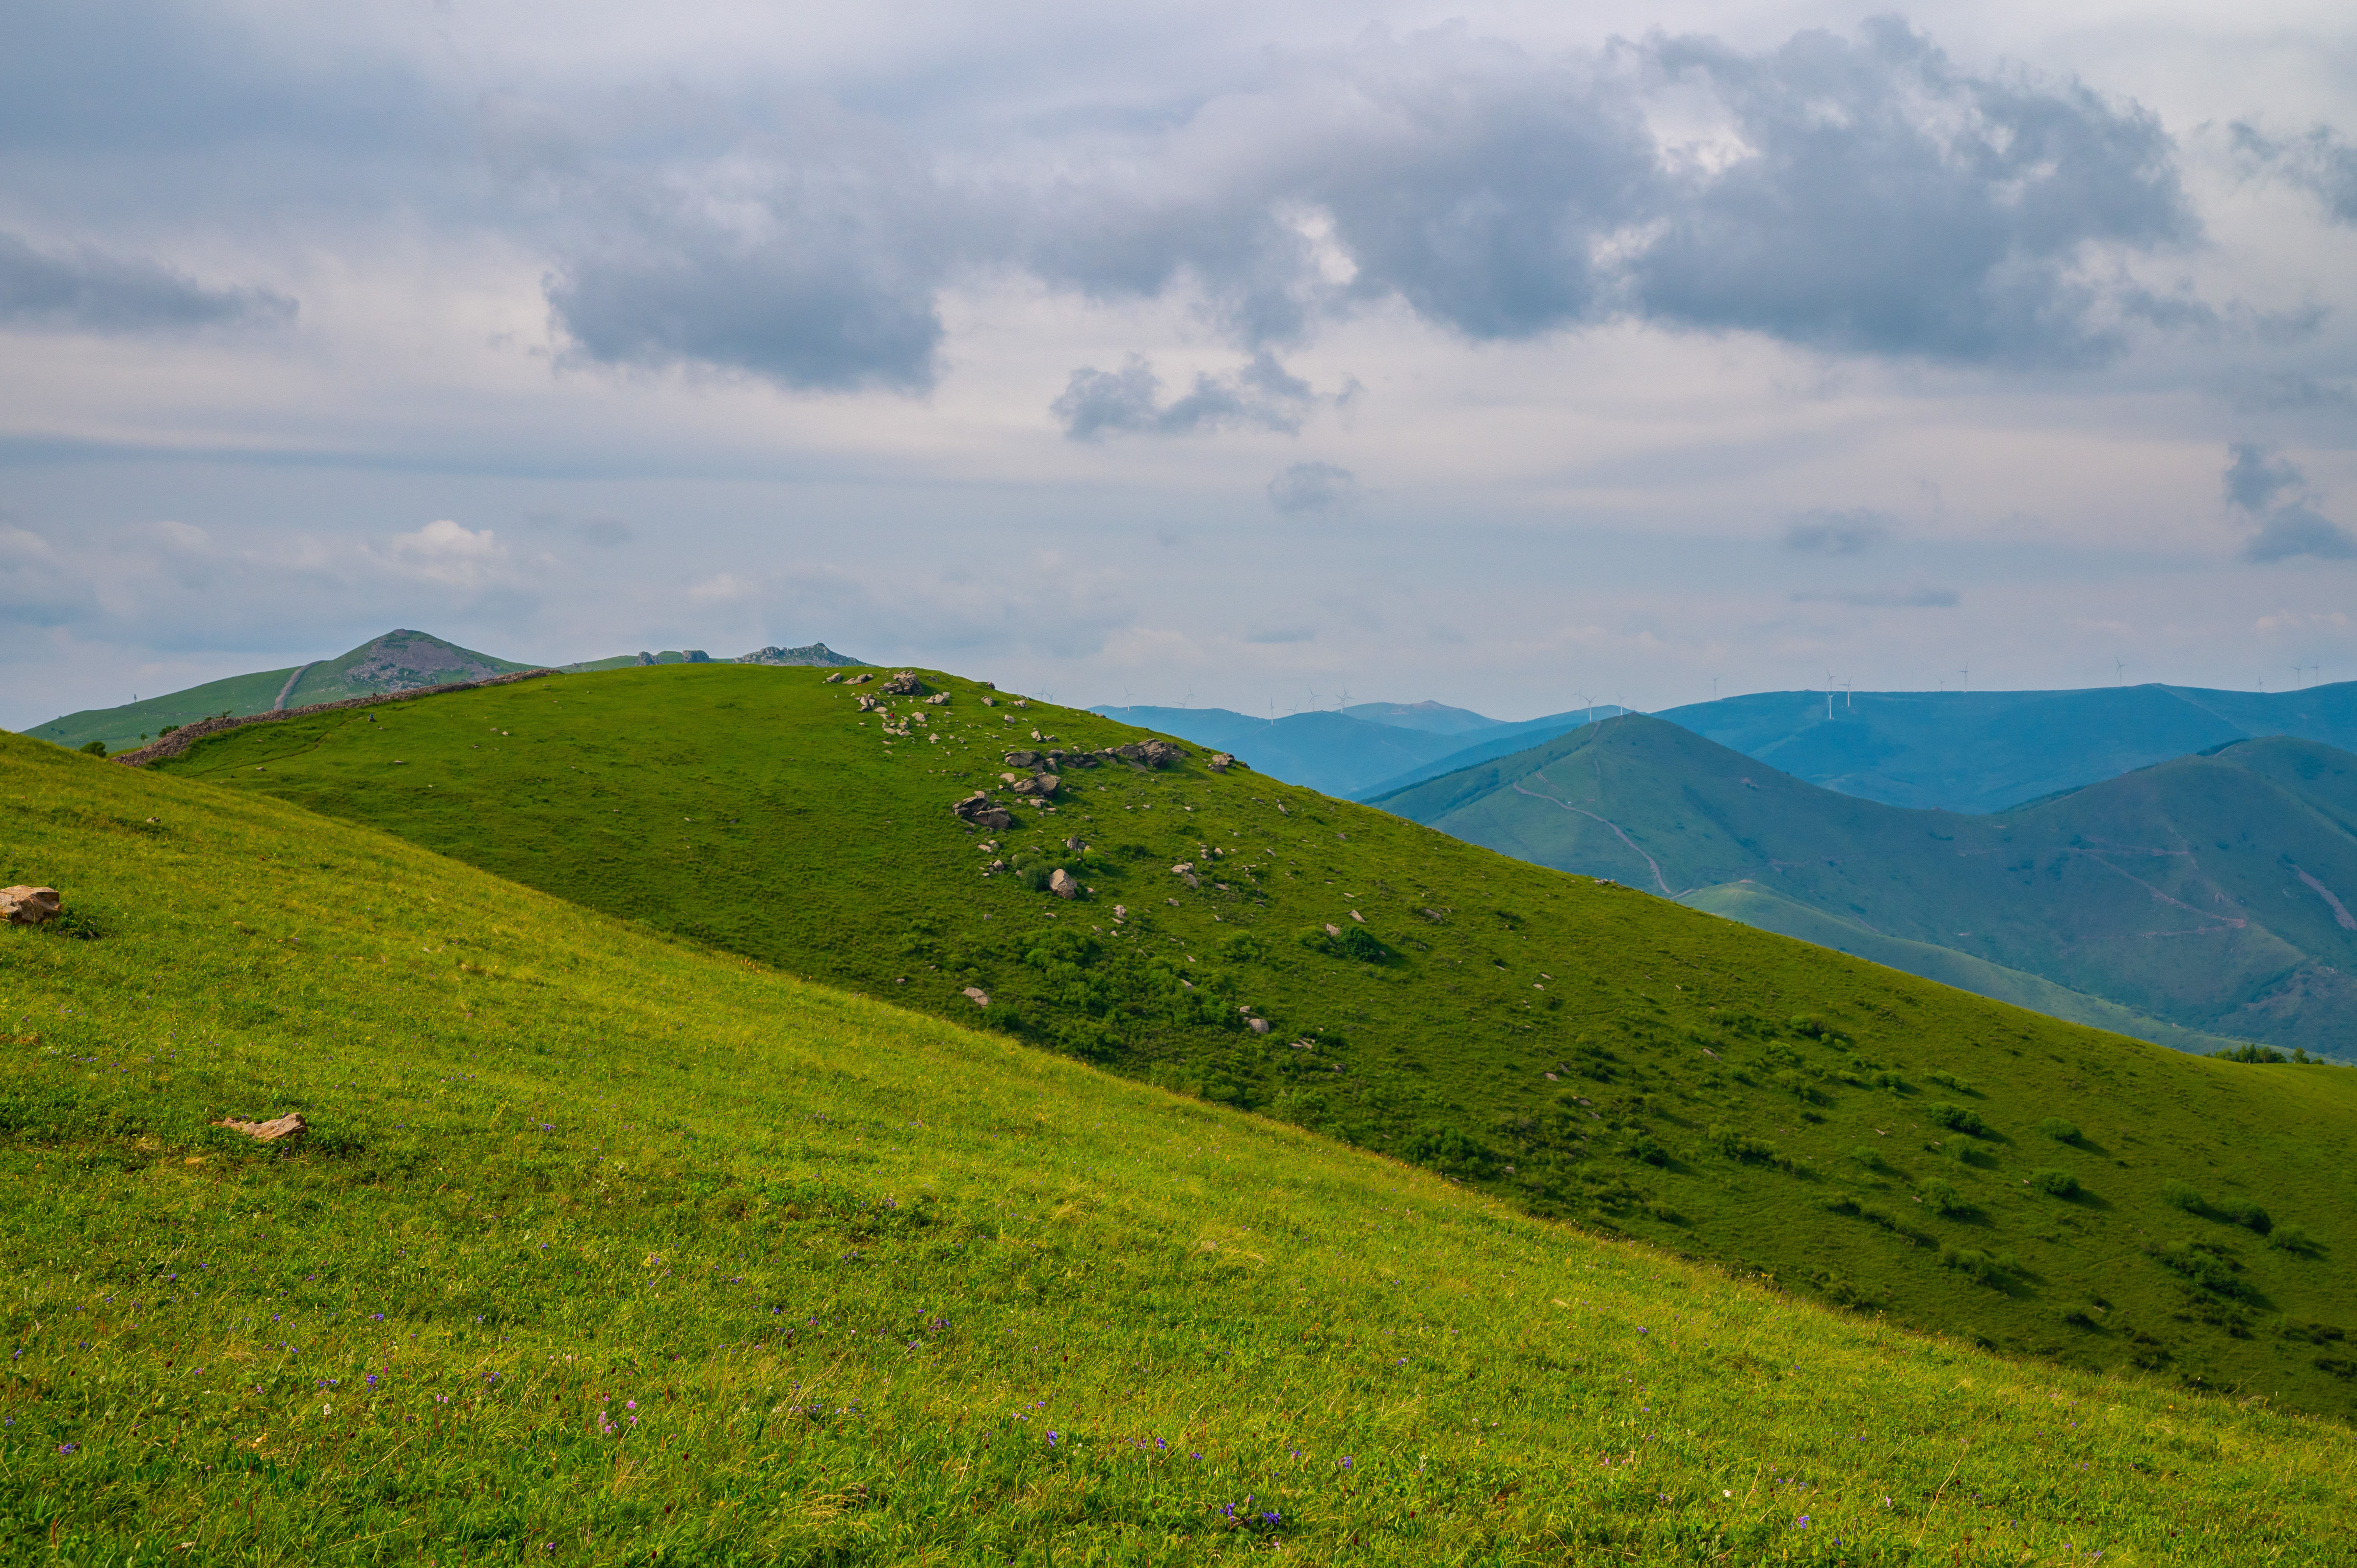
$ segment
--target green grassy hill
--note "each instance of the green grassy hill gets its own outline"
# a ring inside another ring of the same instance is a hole
[[[537,667],[475,652],[426,633],[397,628],[333,659],[227,679],[111,709],[87,710],[60,716],[25,733],[74,750],[95,739],[113,752],[133,747],[171,727],[221,714],[242,716],[373,693],[480,678]]]
[[[2357,1409],[2357,1366],[2330,1336],[2357,1324],[2357,1281],[2339,1262],[2357,1242],[2357,1072],[2201,1060],[2003,1006],[1620,887],[1525,865],[1400,819],[1240,772],[1067,766],[1060,806],[1031,807],[1004,787],[1009,748],[1096,747],[1137,737],[1108,721],[930,675],[947,705],[895,698],[876,714],[815,671],[681,665],[538,681],[224,733],[164,767],[174,779],[281,797],[614,915],[1417,1162],[1532,1210],[1609,1227],[1908,1322],[2085,1368],[2149,1367],[2198,1387],[2238,1389],[2319,1411]],[[951,802],[988,785],[1020,824],[996,835],[961,823]],[[1068,903],[1038,889],[1060,866],[1094,891]]]
[[[2134,1028],[2132,1017],[2104,1018],[2103,1004],[2200,1035],[2256,1040],[2357,1061],[2357,756],[2316,743],[2280,737],[2230,744],[1991,817],[1907,811],[1819,789],[1658,719],[1626,719],[1383,799],[1387,810],[1541,865],[1613,877],[2031,1006],[2040,981],[2075,994],[2047,999],[2091,1022]],[[1945,949],[1986,968],[1966,976],[1924,948]]]
[[[2240,739],[2287,736],[2357,752],[2357,682],[2342,682],[2274,693],[2149,685],[2043,692],[1889,692],[1838,693],[1829,706],[1824,691],[1755,693],[1665,710],[1655,715],[1803,779],[1840,792],[1907,808],[1988,813]]]
[[[2349,1429],[2147,1378],[2029,1369],[1536,1219],[1441,1178],[610,919],[387,837],[276,801],[0,738],[0,877],[64,887],[71,929],[0,927],[0,1219],[11,1285],[0,1306],[13,1354],[0,1376],[0,1539],[12,1560],[70,1563],[1192,1563],[1271,1549],[1303,1563],[2327,1563],[2348,1554]],[[213,1122],[296,1109],[314,1130],[294,1148],[260,1146]],[[2296,1076],[2196,1064],[2229,1103],[2279,1093]],[[559,714],[536,682],[538,703],[497,713],[520,742]],[[410,743],[439,721],[405,710]]]

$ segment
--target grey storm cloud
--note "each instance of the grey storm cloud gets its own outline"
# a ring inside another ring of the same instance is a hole
[[[1867,509],[1842,510],[1815,510],[1788,521],[1782,534],[1783,547],[1798,553],[1841,556],[1859,554],[1889,538],[1893,529],[1886,516]]]
[[[2329,126],[2318,125],[2300,136],[2285,139],[2271,138],[2246,123],[2237,123],[2230,129],[2233,147],[2248,166],[2313,194],[2334,220],[2357,226],[2357,145]]]
[[[546,156],[568,218],[546,295],[581,359],[622,366],[705,364],[814,390],[929,387],[943,332],[936,298],[958,278],[1013,269],[1092,298],[1151,298],[1184,290],[1238,347],[1257,351],[1305,340],[1329,320],[1389,300],[1469,340],[1520,339],[1631,317],[1678,330],[1752,332],[1820,350],[1971,364],[2079,367],[2115,356],[2135,321],[2166,331],[2215,320],[2201,302],[2159,296],[2125,279],[2115,263],[2198,240],[2170,140],[2152,114],[2071,81],[1966,72],[1906,24],[1885,18],[1849,37],[1811,30],[1762,52],[1704,38],[1658,36],[1598,55],[1544,57],[1450,30],[1278,64],[1250,88],[1208,94],[1190,113],[1103,148],[1087,139],[974,161],[1001,172],[966,177],[893,127],[841,115],[782,134],[717,132],[652,175],[581,134],[508,138],[501,160]],[[1297,425],[1309,402],[1253,369],[1162,401],[1149,365],[1077,371],[1055,406],[1070,435]],[[1651,126],[1648,106],[1667,91],[1706,98],[1728,127],[1727,156],[1698,159]]]
[[[0,323],[21,327],[111,333],[189,328],[227,324],[269,324],[289,320],[298,309],[294,300],[264,288],[210,288],[156,262],[113,255],[86,246],[62,251],[38,249],[14,235],[0,233]]]
[[[2303,555],[2323,559],[2357,559],[2357,536],[2320,514],[2301,468],[2257,443],[2237,443],[2230,447],[2230,461],[2222,478],[2226,499],[2252,531],[2241,552],[2242,559],[2254,564],[2272,563]]]
[[[1238,371],[1217,376],[1199,373],[1188,393],[1165,402],[1161,381],[1147,360],[1133,353],[1119,371],[1077,369],[1051,408],[1072,440],[1096,440],[1110,433],[1187,435],[1229,428],[1258,428],[1289,434],[1297,432],[1318,399],[1309,383],[1286,371],[1265,349]]]
[[[1272,478],[1265,489],[1275,509],[1288,515],[1345,510],[1355,500],[1358,493],[1357,480],[1351,470],[1322,461],[1294,463]]]
[[[790,136],[732,148],[714,167],[656,177],[590,166],[561,180],[562,205],[576,232],[544,287],[552,309],[582,360],[645,370],[690,364],[753,374],[791,388],[840,392],[875,386],[918,392],[932,385],[943,328],[935,300],[953,261],[954,203],[901,146],[867,128],[824,123]]]

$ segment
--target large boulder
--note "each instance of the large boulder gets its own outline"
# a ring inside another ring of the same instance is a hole
[[[11,924],[38,925],[57,918],[61,912],[61,897],[56,888],[45,886],[15,886],[0,890],[0,919]]]
[[[1056,897],[1068,900],[1076,898],[1082,891],[1081,886],[1064,868],[1059,867],[1051,873],[1048,890]]]
[[[901,695],[914,695],[928,690],[915,671],[902,671],[894,674],[879,690],[886,694]]]
[[[978,790],[968,797],[953,803],[952,808],[953,814],[969,824],[995,831],[1006,830],[1014,826],[1015,819],[1006,809],[992,800],[985,792]]]
[[[1006,753],[1004,760],[1007,766],[1018,768],[1032,768],[1040,761],[1040,753],[1034,750],[1017,750]]]

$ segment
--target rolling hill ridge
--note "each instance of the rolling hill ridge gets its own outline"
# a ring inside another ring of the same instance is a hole
[[[2280,693],[2250,693],[2153,684],[2044,692],[1836,693],[1813,692],[1762,693],[1664,710],[1655,715],[1805,781],[1884,804],[1974,813],[1994,812],[2237,740],[2279,736],[2308,739],[2357,753],[2357,682],[2339,682]]]
[[[1999,1005],[1613,886],[1525,865],[1383,813],[1190,758],[1153,768],[1135,729],[929,671],[920,691],[882,698],[805,671],[675,666],[554,678],[253,726],[208,738],[157,770],[375,827],[513,880],[721,949],[1410,1159],[1530,1209],[1639,1236],[1896,1317],[2078,1366],[2157,1368],[2196,1387],[2254,1386],[2311,1410],[2357,1409],[2336,1355],[2302,1336],[2357,1319],[2357,1288],[2327,1262],[2357,1238],[2340,1175],[2357,1154],[2357,1074],[2201,1060]],[[963,822],[950,808],[979,789],[1004,825]],[[1043,891],[1062,870],[1079,897]]]
[[[2357,1060],[2357,923],[2343,895],[2357,896],[2357,757],[2317,743],[2279,737],[2232,743],[1993,816],[1909,811],[1817,789],[1661,720],[1630,717],[1383,798],[1384,809],[1534,863],[1620,879],[1672,897],[1963,985],[2052,1007],[2006,976],[2023,974],[2187,1031]]]

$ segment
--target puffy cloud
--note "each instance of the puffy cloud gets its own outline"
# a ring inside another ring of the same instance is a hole
[[[1358,491],[1355,475],[1350,470],[1329,463],[1311,461],[1291,465],[1267,482],[1266,492],[1276,510],[1288,515],[1343,510],[1355,500]]]
[[[2229,449],[2231,460],[2222,478],[2229,504],[2255,514],[2266,510],[2280,493],[2304,486],[2305,477],[2298,467],[2257,443],[2234,443]]]
[[[1893,531],[1889,518],[1868,509],[1841,510],[1819,510],[1801,514],[1787,522],[1782,537],[1783,547],[1793,552],[1836,556],[1858,555],[1888,539]]]
[[[2240,553],[2245,561],[2262,564],[2303,555],[2324,559],[2357,559],[2357,536],[2316,510],[2317,497],[2308,489],[2304,471],[2266,446],[2248,442],[2233,445],[2222,481],[2227,500],[2253,531]]]
[[[2261,564],[2303,555],[2325,559],[2357,559],[2357,538],[2309,506],[2296,503],[2273,510],[2259,520],[2256,529],[2241,552],[2245,560]]]
[[[507,553],[491,530],[470,531],[452,520],[436,520],[412,532],[393,536],[387,559],[393,566],[448,586],[471,587],[488,581],[505,565]]]
[[[2329,215],[2341,223],[2357,225],[2357,146],[2330,127],[2319,124],[2302,135],[2287,139],[2271,138],[2246,123],[2237,123],[2230,129],[2233,147],[2250,167],[2276,176],[2316,197]]]
[[[210,288],[157,262],[113,255],[87,246],[59,251],[43,251],[15,236],[0,232],[0,323],[27,328],[106,333],[130,333],[234,324],[275,324],[291,318],[298,309],[296,301],[264,288]]]
[[[1103,371],[1086,367],[1075,371],[1051,409],[1071,439],[1092,441],[1110,434],[1190,435],[1232,428],[1254,428],[1295,434],[1319,400],[1309,383],[1291,374],[1265,349],[1241,369],[1217,376],[1198,373],[1188,393],[1165,403],[1161,382],[1148,360],[1133,353],[1119,371]]]
[[[47,539],[28,530],[0,521],[0,612],[19,624],[48,627],[66,625],[87,619],[98,611],[97,596],[87,575],[62,558]]]

